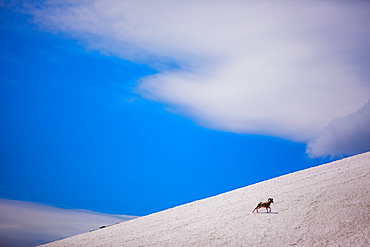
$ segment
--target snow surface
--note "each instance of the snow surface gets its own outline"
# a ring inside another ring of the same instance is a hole
[[[370,246],[370,152],[362,154],[323,165],[275,178],[226,193],[180,206],[101,229],[51,243],[43,246],[189,246]],[[266,201],[270,197],[274,198],[275,203],[271,205],[272,213],[266,213],[264,208],[260,209],[260,213],[251,213],[259,201]]]

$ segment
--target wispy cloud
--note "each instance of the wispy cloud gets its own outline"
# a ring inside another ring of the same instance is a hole
[[[308,153],[313,157],[325,156],[329,154],[333,157],[340,156],[346,154],[350,155],[370,151],[370,100],[367,104],[355,112],[346,116],[334,120],[325,128],[323,130],[319,137],[310,141],[308,145]]]
[[[10,247],[17,246],[34,246],[83,233],[88,231],[97,229],[103,225],[107,226],[134,218],[133,216],[125,216],[104,214],[86,210],[67,209],[63,209],[41,204],[21,201],[9,200],[0,198],[0,246],[6,246]]]
[[[366,104],[370,97],[369,70],[370,32],[368,28],[370,3],[365,1],[344,2],[332,1],[211,1],[93,1],[67,2],[61,1],[50,1],[33,13],[41,25],[49,30],[65,32],[82,41],[90,48],[97,49],[103,53],[139,62],[150,63],[158,69],[158,74],[142,78],[136,91],[146,98],[166,104],[171,110],[191,118],[204,127],[239,133],[270,135],[296,141],[310,143],[308,151],[314,156],[333,155],[330,142],[319,141],[328,136],[326,129],[336,125],[331,122],[355,112]],[[355,147],[341,148],[342,155],[360,152]],[[347,142],[347,138],[356,138],[352,134],[356,126],[351,126],[352,130],[342,129],[349,137],[339,141]]]

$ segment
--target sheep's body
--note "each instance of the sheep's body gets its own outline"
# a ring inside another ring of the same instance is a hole
[[[268,212],[269,212],[269,208],[271,213],[271,207],[270,207],[271,203],[274,203],[273,198],[269,198],[267,202],[260,202],[252,212],[253,213],[256,209],[258,214],[258,209],[261,208],[265,207],[267,211]]]

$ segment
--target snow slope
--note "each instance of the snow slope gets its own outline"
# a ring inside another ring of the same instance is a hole
[[[44,245],[50,246],[370,246],[370,152],[272,179],[219,195],[173,208],[160,212],[108,227]],[[259,201],[266,201],[268,197],[273,197],[275,202],[272,206],[272,213],[265,213],[265,209],[260,209],[260,213],[251,213],[254,208]]]

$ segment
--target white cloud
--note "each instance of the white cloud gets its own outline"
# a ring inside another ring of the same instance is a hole
[[[88,231],[97,229],[103,225],[107,226],[134,218],[133,216],[125,216],[104,214],[86,210],[67,209],[63,209],[41,204],[28,202],[4,199],[0,198],[0,246],[6,246],[10,247],[21,246],[34,246],[83,233]]]
[[[311,157],[318,157],[330,155],[330,156],[335,157],[344,155],[351,155],[360,153],[370,151],[370,101],[356,112],[344,117],[336,119],[329,124],[322,132],[319,137],[309,142],[307,151]]]
[[[159,73],[142,79],[136,91],[145,98],[166,104],[171,110],[189,117],[199,124],[208,128],[239,133],[260,134],[274,136],[305,143],[318,138],[323,129],[335,119],[355,112],[369,100],[370,88],[368,71],[370,34],[368,27],[370,13],[369,2],[305,1],[138,1],[108,1],[84,1],[65,4],[58,1],[51,1],[34,13],[42,25],[50,30],[60,30],[84,41],[89,48],[98,49],[104,53],[135,61],[149,63],[158,68]]]

